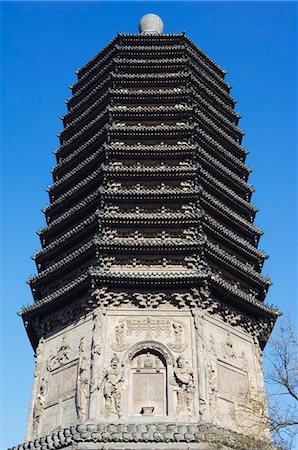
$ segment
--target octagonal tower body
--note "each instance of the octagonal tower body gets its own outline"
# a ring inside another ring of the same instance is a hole
[[[68,112],[62,117],[64,128],[59,134],[60,146],[56,153],[57,164],[53,169],[53,184],[48,188],[50,204],[44,208],[46,226],[39,231],[42,249],[34,255],[38,271],[29,281],[35,302],[21,312],[31,342],[36,352],[36,365],[26,439],[38,448],[53,448],[66,448],[70,443],[86,449],[81,442],[93,442],[92,449],[103,443],[109,448],[139,448],[179,448],[213,448],[221,441],[224,449],[230,432],[234,438],[251,431],[248,403],[251,393],[264,393],[261,353],[278,313],[263,303],[270,281],[260,273],[266,255],[257,248],[261,232],[253,223],[257,208],[250,202],[253,189],[247,180],[250,170],[245,164],[247,151],[241,144],[243,133],[238,126],[239,114],[234,111],[235,100],[230,96],[230,87],[224,80],[225,72],[183,34],[161,34],[149,31],[146,19],[140,34],[118,34],[107,46],[78,71],[78,80],[72,87],[72,96],[67,102]],[[257,437],[268,438],[268,430],[264,427]]]

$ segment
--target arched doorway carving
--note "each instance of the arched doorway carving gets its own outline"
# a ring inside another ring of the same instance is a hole
[[[130,369],[130,384],[131,388],[130,403],[130,414],[133,415],[139,414],[148,415],[167,415],[167,371],[166,362],[163,356],[158,352],[151,349],[138,351],[131,360]]]
[[[128,404],[128,415],[131,416],[141,415],[146,416],[165,416],[169,414],[169,391],[169,382],[168,384],[169,374],[173,372],[174,359],[172,355],[163,344],[153,341],[143,341],[130,348],[124,357],[124,364],[128,378],[128,390],[127,394]]]

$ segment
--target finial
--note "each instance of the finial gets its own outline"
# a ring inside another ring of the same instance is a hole
[[[164,27],[163,21],[162,20],[158,15],[149,13],[145,15],[140,19],[139,24],[139,30],[140,34],[162,34]]]

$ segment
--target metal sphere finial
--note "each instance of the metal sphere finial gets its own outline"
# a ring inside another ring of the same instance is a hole
[[[162,20],[158,15],[154,14],[146,14],[140,19],[139,24],[139,32],[142,34],[162,34],[164,27],[163,21]]]

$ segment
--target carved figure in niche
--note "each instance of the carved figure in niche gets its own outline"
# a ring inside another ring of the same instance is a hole
[[[181,325],[177,323],[173,323],[173,327],[175,338],[175,343],[177,346],[181,346],[182,345],[182,341],[183,329],[182,325]]]
[[[112,414],[116,414],[119,419],[121,415],[121,409],[122,387],[124,380],[124,371],[119,365],[119,359],[115,354],[111,360],[110,369],[104,369],[99,381],[96,389],[103,389],[103,395],[105,404],[104,407],[104,414],[107,418]]]
[[[80,363],[78,375],[77,392],[77,399],[76,397],[77,405],[77,412],[79,421],[85,421],[87,417],[88,389],[89,391],[89,371],[88,362],[86,358],[87,357],[83,357]]]
[[[193,401],[195,389],[194,376],[193,370],[188,367],[188,363],[183,356],[179,356],[177,360],[177,367],[174,373],[176,384],[178,385],[176,414],[178,415],[183,413],[192,414],[193,410]]]
[[[209,392],[209,403],[211,415],[215,419],[217,408],[218,386],[217,365],[215,361],[212,360],[208,362],[208,370]]]
[[[33,410],[33,434],[36,435],[38,434],[41,420],[44,411],[47,382],[45,378],[42,378],[39,389],[39,391],[36,398]]]
[[[181,352],[182,352],[186,349],[187,345],[188,344],[183,343],[184,328],[183,325],[182,325],[178,323],[174,322],[172,323],[172,327],[174,334],[174,342],[173,344],[169,344],[169,347],[173,350],[180,353]]]
[[[125,329],[125,325],[124,323],[120,323],[120,324],[116,326],[115,331],[115,335],[116,343],[111,345],[114,351],[122,351],[126,349],[127,345],[125,342],[124,333]]]
[[[36,349],[35,360],[35,366],[34,377],[38,377],[38,376],[40,372],[40,367],[42,360],[42,353],[44,341],[44,338],[41,338],[38,345]]]
[[[225,343],[223,345],[223,357],[229,359],[234,359],[236,358],[236,354],[234,349],[232,340],[231,339],[230,333],[228,331],[227,335],[227,339]]]
[[[144,368],[153,368],[154,362],[152,356],[153,355],[149,352],[147,352],[144,362]]]

